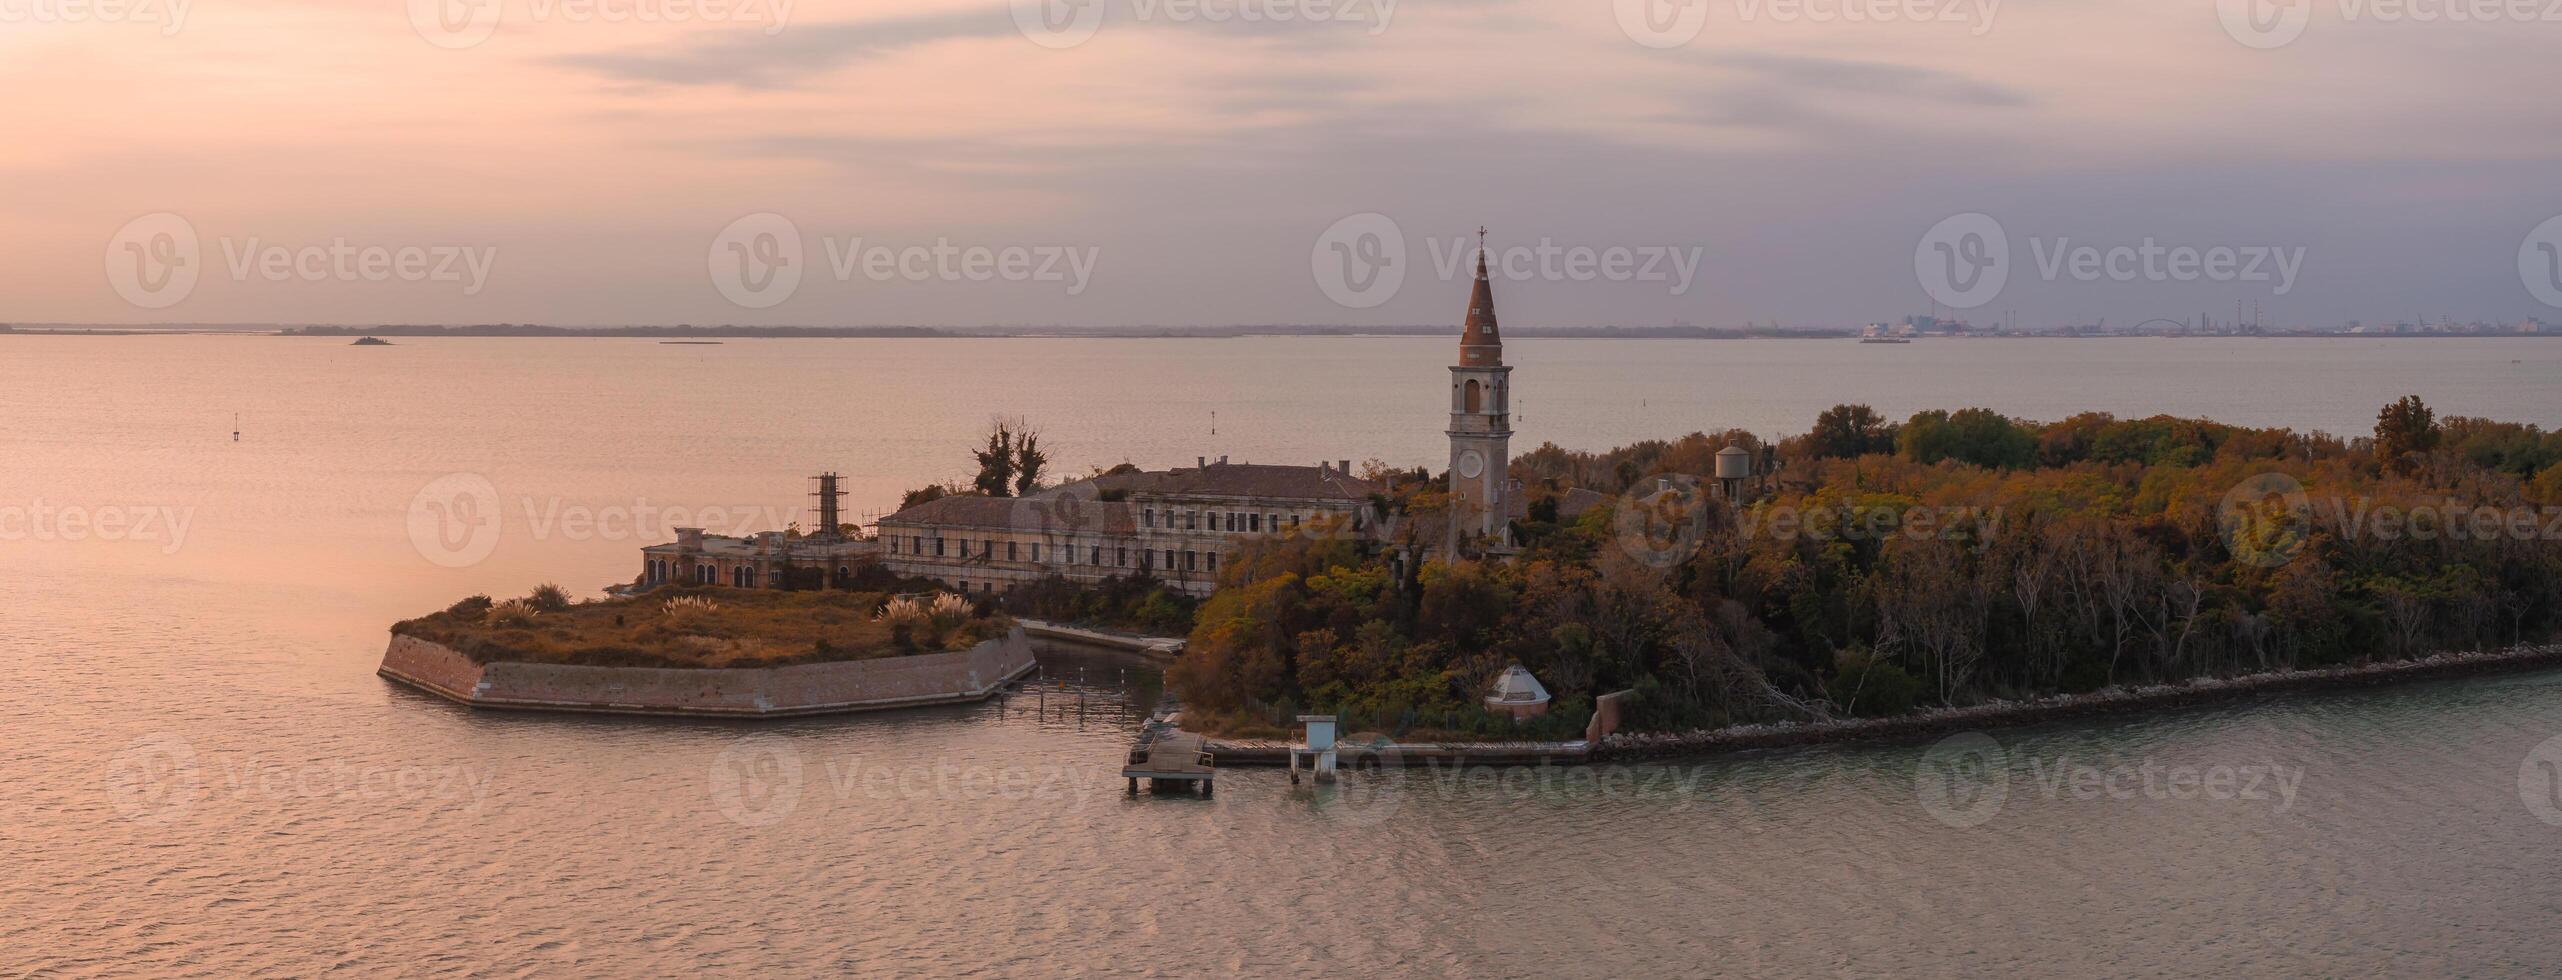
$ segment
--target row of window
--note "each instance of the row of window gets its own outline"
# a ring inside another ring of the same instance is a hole
[[[979,541],[974,555],[969,538],[950,541],[958,552],[947,556],[946,539],[909,536],[905,540],[906,554],[919,557],[926,556],[929,546],[933,557],[983,558],[993,560],[996,541]],[[1217,572],[1219,552],[1167,549],[1162,552],[1163,567],[1170,570]],[[1061,546],[1049,549],[1056,564],[1079,565],[1075,546]],[[1110,567],[1130,568],[1130,550],[1122,545],[1111,548],[1113,559]],[[1006,561],[1025,561],[1025,542],[1005,542]],[[1099,545],[1090,547],[1085,553],[1084,565],[1102,567],[1105,549]],[[1139,554],[1139,567],[1146,570],[1156,570],[1159,552],[1143,550]],[[1043,562],[1042,544],[1028,543],[1028,562],[1036,564]],[[888,541],[891,555],[901,554],[901,539],[892,536]]]
[[[1164,528],[1177,529],[1178,520],[1182,530],[1201,530],[1205,518],[1211,531],[1261,533],[1267,528],[1277,532],[1285,529],[1281,514],[1225,512],[1196,510],[1182,511],[1167,510],[1164,515]],[[1158,511],[1149,507],[1143,510],[1143,527],[1158,528]],[[1301,522],[1300,514],[1291,514],[1285,528],[1297,528]]]
[[[646,570],[648,583],[654,585],[669,582],[676,570],[668,559],[652,559],[647,562]],[[728,577],[730,586],[741,588],[753,588],[757,586],[758,572],[753,566],[739,565],[732,568]],[[708,562],[697,562],[692,569],[692,580],[698,584],[716,584],[720,578],[717,566]],[[845,570],[840,568],[839,575],[843,575]]]

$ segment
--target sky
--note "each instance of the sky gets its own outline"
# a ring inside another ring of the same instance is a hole
[[[2492,0],[974,0],[0,0],[0,224],[0,322],[1127,325],[1456,324],[1478,228],[1486,228],[1504,322],[1540,326],[1854,324],[1925,313],[2028,326],[2250,315],[2278,324],[2562,317],[2562,100],[2553,99],[2562,4]]]

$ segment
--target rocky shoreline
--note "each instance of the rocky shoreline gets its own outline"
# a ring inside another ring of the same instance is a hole
[[[1796,724],[1752,725],[1677,733],[1615,733],[1604,737],[1591,754],[1594,762],[1705,755],[1744,750],[1853,742],[1916,739],[1987,728],[2206,705],[2274,693],[2355,688],[2491,673],[2562,667],[2562,643],[2525,645],[2498,651],[2440,654],[2418,659],[2314,670],[2283,671],[2137,688],[2118,688],[2025,701],[1996,702],[1906,716]]]
[[[1005,637],[985,641],[965,651],[761,668],[702,668],[606,667],[495,661],[479,664],[451,648],[413,636],[393,634],[378,673],[389,680],[477,708],[672,716],[783,717],[981,701],[1037,668],[1026,633],[1018,628]]]

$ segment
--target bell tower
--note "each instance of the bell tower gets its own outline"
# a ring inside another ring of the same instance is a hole
[[[1456,366],[1451,366],[1450,467],[1451,493],[1463,502],[1457,528],[1471,534],[1507,539],[1512,501],[1508,468],[1510,368],[1502,363],[1502,347],[1487,268],[1485,229],[1481,227],[1478,260]]]

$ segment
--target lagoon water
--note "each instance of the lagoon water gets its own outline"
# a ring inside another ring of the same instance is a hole
[[[0,974],[674,973],[1442,975],[2504,975],[2562,971],[2562,825],[2550,791],[2562,733],[2562,675],[2523,675],[2264,701],[2135,719],[1992,732],[1995,781],[1950,783],[1928,745],[1855,747],[1541,773],[1355,775],[1328,791],[1294,789],[1278,771],[1231,770],[1212,799],[1127,799],[1113,768],[1159,687],[1147,666],[1102,652],[1052,651],[1046,691],[976,706],[762,724],[475,714],[375,678],[386,624],[476,591],[513,595],[548,579],[586,593],[634,572],[634,550],[685,517],[740,531],[806,518],[809,473],[847,472],[853,513],[887,510],[904,487],[961,475],[971,433],[998,411],[1037,421],[1066,471],[1115,462],[1435,460],[1448,341],[1413,339],[739,341],[690,347],[631,340],[407,339],[388,349],[265,337],[0,337]],[[2391,396],[2417,392],[2440,410],[2562,426],[2562,344],[2529,340],[2139,340],[1943,343],[1535,341],[1513,343],[1521,440],[1588,448],[1725,426],[1794,433],[1835,400],[1865,400],[1889,414],[1978,404],[2042,419],[2090,408],[2357,432]],[[499,506],[486,555],[457,552],[411,526],[421,492],[461,474],[486,480]]]

